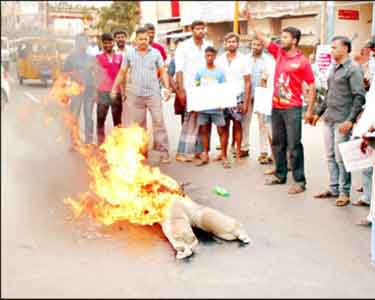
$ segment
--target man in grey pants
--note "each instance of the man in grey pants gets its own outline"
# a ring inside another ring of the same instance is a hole
[[[75,47],[71,54],[66,59],[64,63],[63,72],[69,75],[71,80],[83,85],[85,88],[83,93],[77,96],[70,96],[71,103],[70,104],[71,111],[74,116],[76,125],[79,126],[79,121],[82,105],[84,112],[85,134],[85,143],[89,144],[93,143],[94,129],[94,125],[92,116],[94,104],[94,81],[93,76],[95,61],[95,59],[86,53],[86,51],[88,44],[88,39],[86,35],[81,34],[76,36],[75,41]],[[72,133],[72,145],[71,150],[73,150],[77,141],[75,141]]]
[[[344,206],[350,204],[351,174],[346,171],[338,146],[340,143],[348,141],[351,137],[351,133],[353,125],[362,109],[365,102],[365,91],[362,72],[359,66],[353,62],[349,56],[351,49],[351,42],[347,37],[341,36],[337,36],[332,39],[332,55],[335,61],[331,68],[328,79],[328,94],[326,98],[318,107],[312,123],[315,125],[319,118],[325,113],[324,118],[324,142],[326,149],[330,180],[329,189],[315,195],[314,198],[334,198],[339,197],[336,200],[336,206]]]
[[[128,71],[131,72],[131,81],[127,98],[130,120],[129,124],[135,123],[147,130],[146,125],[147,110],[151,112],[154,144],[154,149],[160,152],[160,162],[165,163],[170,162],[168,137],[163,117],[161,92],[157,73],[159,73],[166,89],[166,93],[165,97],[168,101],[170,97],[169,82],[163,59],[158,51],[150,47],[148,41],[149,37],[145,28],[139,28],[136,32],[136,48],[132,49],[128,52],[118,75],[113,86],[111,95],[115,97],[116,91],[116,87],[120,85],[125,86],[122,91],[126,91],[126,80]]]

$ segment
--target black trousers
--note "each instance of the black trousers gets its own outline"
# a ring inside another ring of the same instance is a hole
[[[97,128],[98,144],[100,145],[104,142],[105,138],[105,122],[108,112],[109,108],[111,108],[112,117],[113,121],[113,125],[116,126],[121,125],[122,105],[122,100],[120,92],[117,94],[115,99],[111,99],[110,92],[99,92],[99,102],[97,106]]]
[[[305,186],[306,182],[304,171],[304,155],[303,146],[301,142],[302,134],[302,108],[297,107],[283,110],[279,109],[272,109],[272,149],[275,155],[276,171],[276,176],[284,182],[287,180],[288,167],[287,158],[287,150],[289,151],[292,173],[294,181],[299,185]]]

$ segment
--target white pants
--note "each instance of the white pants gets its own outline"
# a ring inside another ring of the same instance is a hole
[[[244,151],[249,151],[250,149],[250,145],[249,141],[250,137],[249,138],[250,132],[250,127],[253,111],[253,105],[250,105],[248,112],[243,116],[241,121],[242,131],[242,137],[241,150]]]
[[[259,129],[259,137],[260,153],[265,153],[269,155],[270,155],[270,148],[269,139],[271,136],[271,131],[270,124],[266,122],[266,115],[260,113],[256,113],[258,117]]]

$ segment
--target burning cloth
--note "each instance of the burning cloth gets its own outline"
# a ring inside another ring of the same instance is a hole
[[[177,252],[177,258],[183,258],[191,255],[198,242],[191,227],[197,227],[213,234],[220,238],[227,240],[238,239],[247,243],[249,239],[242,226],[235,220],[213,209],[198,204],[191,200],[183,191],[181,187],[174,179],[161,173],[158,168],[146,165],[144,152],[147,147],[147,134],[142,128],[136,126],[128,128],[115,127],[100,147],[90,145],[82,145],[78,143],[77,150],[82,154],[86,161],[90,177],[90,191],[80,195],[79,199],[65,198],[64,202],[71,208],[76,217],[84,214],[88,214],[101,224],[110,225],[116,222],[125,220],[136,224],[145,225],[160,224],[165,235]]]

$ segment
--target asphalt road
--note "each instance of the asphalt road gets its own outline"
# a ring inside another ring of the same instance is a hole
[[[186,191],[196,201],[218,209],[243,223],[252,240],[250,246],[242,247],[238,242],[224,242],[198,232],[201,243],[195,255],[186,261],[176,261],[174,252],[158,226],[136,226],[125,223],[107,228],[97,226],[87,219],[70,220],[70,213],[61,200],[67,196],[73,196],[87,190],[88,178],[85,165],[79,154],[70,152],[68,135],[59,117],[61,108],[53,102],[45,106],[41,101],[48,91],[35,81],[19,86],[13,78],[11,99],[1,116],[1,256],[2,260],[1,269],[2,297],[27,297],[33,298],[56,297],[236,297],[375,297],[375,267],[370,266],[370,229],[356,226],[355,222],[367,213],[367,208],[349,207],[335,208],[333,201],[312,199],[312,194],[326,187],[328,176],[324,154],[321,128],[304,127],[303,139],[306,161],[307,190],[303,195],[287,196],[288,185],[276,187],[264,187],[264,167],[257,163],[257,124],[255,116],[251,128],[252,156],[241,165],[226,171],[216,162],[200,168],[174,161],[169,165],[161,167],[163,171],[181,182],[192,182]],[[172,153],[174,156],[180,129],[179,121],[173,114],[172,102],[165,104],[165,115]],[[217,196],[211,191],[215,185],[223,186],[231,192],[229,199]],[[353,187],[360,186],[360,174],[354,174]],[[353,190],[353,199],[360,195]]]

